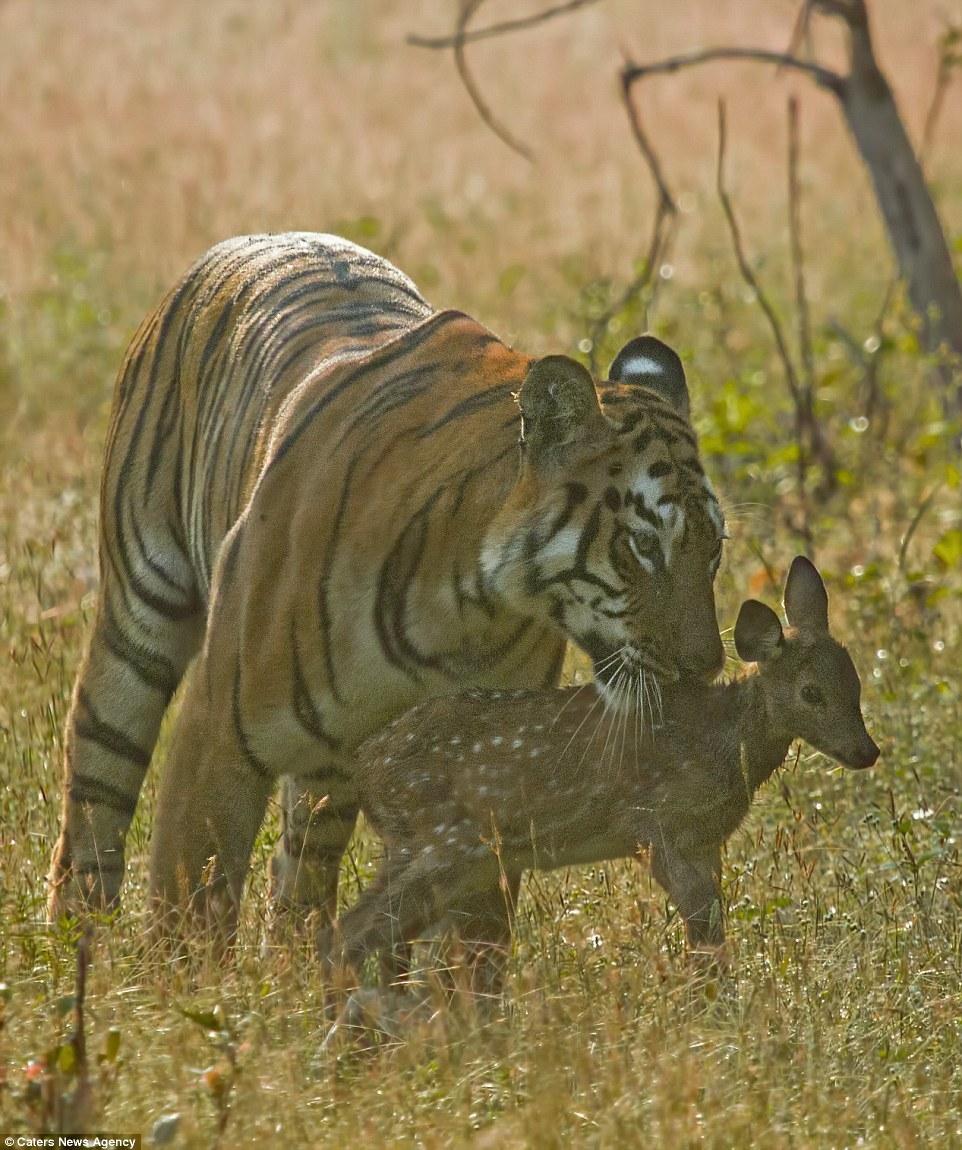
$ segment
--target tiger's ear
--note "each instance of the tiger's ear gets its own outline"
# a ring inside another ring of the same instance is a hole
[[[536,361],[528,371],[518,395],[522,418],[522,444],[529,459],[540,464],[562,459],[566,448],[598,438],[608,429],[592,377],[585,368],[574,360],[562,355],[551,355]]]
[[[614,360],[609,371],[609,381],[648,388],[665,398],[679,413],[688,418],[690,414],[689,394],[684,368],[678,354],[665,343],[651,335],[643,335],[632,340],[622,348]]]

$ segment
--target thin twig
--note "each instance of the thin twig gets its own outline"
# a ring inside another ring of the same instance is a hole
[[[553,6],[527,16],[490,25],[483,28],[465,32],[461,38],[460,43],[471,43],[529,29],[555,18],[599,2],[599,0],[567,0],[567,2]],[[455,47],[459,41],[457,35],[431,37],[411,33],[406,39],[408,43],[414,46],[435,50],[441,50]]]
[[[794,407],[796,444],[798,452],[797,466],[799,491],[803,514],[803,534],[808,541],[810,537],[807,503],[807,474],[808,462],[804,434],[804,422],[802,390],[781,322],[774,308],[746,256],[740,230],[730,197],[725,184],[725,163],[727,143],[726,109],[724,99],[718,101],[718,153],[716,175],[716,189],[728,226],[733,249],[742,278],[754,294],[766,318],[773,336]]]
[[[816,374],[811,332],[811,320],[806,287],[803,245],[801,235],[801,198],[799,174],[799,110],[797,97],[790,96],[788,102],[788,201],[790,241],[795,297],[796,320],[802,379],[800,388],[802,431],[807,437],[813,455],[821,465],[823,474],[818,493],[823,496],[831,492],[836,487],[836,469],[834,456],[815,414]]]
[[[624,78],[631,65],[627,63],[622,73],[622,96],[634,138],[645,161],[656,188],[657,203],[647,250],[641,269],[614,301],[593,322],[589,334],[591,343],[590,362],[592,371],[596,370],[598,348],[608,324],[613,317],[626,307],[631,300],[641,295],[651,283],[657,267],[663,262],[672,242],[678,213],[677,205],[665,179],[659,158],[644,129],[630,85]]]
[[[801,239],[800,196],[798,168],[799,164],[799,118],[797,97],[791,96],[788,101],[788,198],[790,243],[795,295],[798,341],[803,374],[806,407],[811,405],[814,388],[814,358],[812,348],[810,315],[805,284],[804,257]]]
[[[802,398],[797,373],[787,343],[782,325],[767,295],[761,285],[745,254],[740,230],[730,197],[725,186],[724,169],[727,142],[726,113],[724,100],[718,100],[718,125],[719,139],[716,175],[716,188],[727,222],[738,267],[743,279],[755,295],[771,329],[793,402],[798,409]]]
[[[774,64],[786,69],[795,70],[808,75],[817,83],[840,97],[844,92],[846,81],[844,76],[822,66],[785,53],[763,49],[725,47],[702,50],[670,57],[653,63],[632,66],[623,73],[623,82],[630,85],[639,80],[657,74],[673,73],[691,67],[722,60],[741,60]]]
[[[456,69],[464,87],[482,120],[495,135],[512,150],[530,162],[533,162],[533,154],[529,148],[512,134],[510,130],[497,119],[484,98],[468,66],[465,53],[465,38],[468,24],[485,0],[462,0],[461,7],[452,46]]]
[[[812,9],[818,9],[828,15],[839,17],[848,24],[850,28],[866,28],[868,23],[868,15],[864,0],[811,0]]]
[[[797,58],[800,47],[805,46],[806,51],[811,56],[811,0],[803,0],[794,23],[786,51],[786,55]]]
[[[904,575],[908,549],[915,534],[925,515],[940,492],[944,484],[939,482],[923,497],[901,540],[898,557],[898,571]]]
[[[924,167],[932,146],[938,121],[940,117],[946,95],[954,74],[960,63],[960,58],[957,52],[959,42],[962,37],[962,28],[954,25],[946,29],[941,38],[936,78],[933,94],[926,114],[918,156],[920,164]]]

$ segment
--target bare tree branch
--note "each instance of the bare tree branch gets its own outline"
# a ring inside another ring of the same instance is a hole
[[[533,154],[529,148],[512,134],[510,130],[497,119],[484,98],[468,66],[465,53],[465,35],[470,21],[483,4],[485,0],[462,0],[461,6],[452,45],[455,65],[462,83],[481,119],[496,136],[511,149],[530,162],[533,162]]]
[[[763,49],[725,47],[701,50],[666,58],[650,64],[635,65],[623,72],[623,82],[630,84],[653,75],[672,73],[688,68],[712,62],[726,60],[738,60],[768,63],[809,75],[817,83],[840,97],[845,91],[846,77],[822,66],[785,53]]]
[[[461,38],[460,43],[471,43],[528,29],[544,23],[549,20],[597,3],[600,0],[567,0],[567,2],[553,6],[527,16],[490,25],[483,28],[465,32]],[[436,50],[441,50],[455,47],[459,42],[458,35],[431,37],[411,33],[407,38],[407,43],[419,47]]]
[[[791,96],[788,102],[788,202],[791,257],[794,285],[797,332],[802,376],[800,390],[802,430],[807,437],[813,455],[821,465],[822,473],[818,494],[823,498],[836,487],[836,465],[834,455],[815,414],[815,398],[817,383],[811,332],[811,320],[805,280],[804,251],[801,236],[801,197],[799,175],[799,111],[797,97]]]
[[[805,440],[805,425],[803,391],[780,319],[747,258],[739,226],[725,181],[725,163],[727,147],[727,124],[725,102],[720,99],[718,103],[718,150],[716,174],[716,189],[726,220],[737,264],[743,280],[754,294],[765,316],[773,336],[793,404],[795,419],[795,436],[798,455],[797,465],[799,492],[803,516],[802,535],[810,542],[809,517],[807,507],[807,483],[808,457]]]
[[[628,305],[630,301],[643,293],[652,281],[660,264],[664,261],[674,237],[678,212],[676,203],[664,177],[660,161],[644,129],[630,85],[623,77],[631,65],[627,63],[622,73],[622,95],[633,134],[654,182],[658,200],[647,250],[641,269],[609,307],[593,322],[589,334],[591,345],[590,362],[592,370],[596,370],[598,348],[610,320]]]
[[[810,0],[803,0],[793,26],[786,52],[789,57],[797,57],[803,44],[807,53],[810,56],[812,51],[811,38],[811,5]]]
[[[770,327],[783,368],[793,403],[800,408],[801,390],[798,378],[781,322],[776,312],[746,256],[740,229],[725,182],[725,165],[727,142],[726,108],[723,100],[718,101],[718,153],[716,173],[716,189],[727,223],[737,264],[743,279],[756,297]]]
[[[814,389],[814,358],[812,348],[810,314],[805,283],[804,256],[801,238],[801,201],[798,170],[799,162],[799,118],[797,97],[791,96],[788,102],[788,197],[791,258],[793,273],[799,350],[805,381],[805,390],[811,393]]]
[[[962,39],[962,26],[952,25],[945,30],[940,40],[940,52],[933,95],[925,118],[921,142],[918,155],[919,161],[924,169],[934,138],[937,124],[941,114],[945,98],[955,71],[962,61],[958,52],[959,44]]]

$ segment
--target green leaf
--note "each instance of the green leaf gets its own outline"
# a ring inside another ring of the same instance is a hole
[[[121,1044],[121,1033],[119,1029],[111,1028],[108,1032],[105,1043],[103,1055],[105,1061],[111,1063],[115,1062],[118,1056]]]
[[[180,1014],[206,1031],[219,1032],[224,1029],[222,1019],[218,1017],[216,1013],[212,1011],[195,1011],[182,1008],[177,1008]]]
[[[526,273],[526,268],[520,264],[512,264],[505,268],[501,273],[498,280],[498,289],[501,295],[506,296],[512,295],[520,282],[524,277]]]
[[[75,1071],[77,1062],[75,1049],[72,1044],[67,1043],[59,1047],[57,1058],[57,1066],[60,1071],[65,1074],[71,1074]]]
[[[962,529],[952,529],[944,534],[933,547],[933,554],[940,563],[949,569],[962,567]]]
[[[73,994],[60,997],[56,1002],[55,1007],[58,1016],[62,1017],[75,1009],[76,1005],[76,998]]]

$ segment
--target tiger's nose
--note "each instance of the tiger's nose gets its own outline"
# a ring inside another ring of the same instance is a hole
[[[723,667],[725,659],[724,649],[720,636],[716,634],[714,639],[697,648],[691,650],[681,662],[682,670],[686,677],[701,679],[713,679]]]

